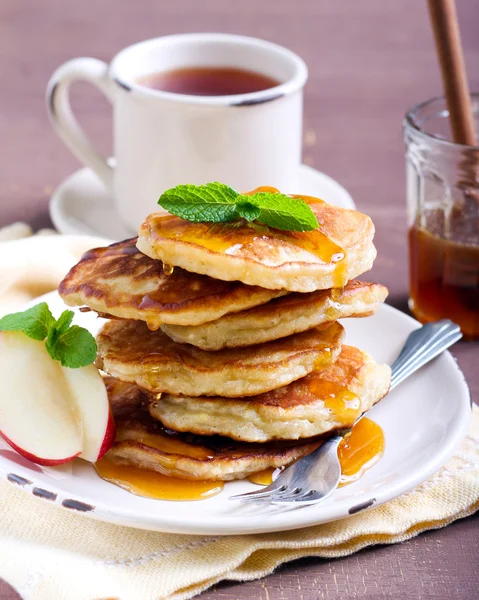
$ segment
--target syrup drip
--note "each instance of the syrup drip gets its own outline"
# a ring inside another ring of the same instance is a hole
[[[352,425],[360,415],[361,407],[361,402],[358,396],[346,388],[335,383],[321,378],[321,372],[316,373],[314,371],[308,383],[309,390],[318,398],[323,400],[325,408],[329,409],[332,414],[332,418],[336,421],[343,427]]]
[[[224,486],[223,481],[196,481],[179,479],[153,471],[131,466],[114,464],[110,459],[104,457],[94,465],[100,477],[128,491],[137,495],[160,500],[189,501],[206,499],[220,493]]]
[[[172,265],[163,263],[162,267],[163,271],[163,272],[166,276],[170,276],[172,275],[174,270],[174,266]]]
[[[330,347],[324,347],[319,355],[314,362],[314,367],[313,367],[315,371],[320,371],[325,368],[331,363],[332,357],[332,353]]]
[[[332,288],[331,291],[331,302],[338,302],[340,299],[343,293],[343,288]]]
[[[334,242],[325,234],[318,230],[302,232],[272,230],[267,227],[256,222],[248,223],[242,221],[231,223],[192,223],[174,216],[167,216],[155,221],[155,225],[158,235],[164,238],[195,244],[211,251],[234,255],[244,246],[252,246],[257,240],[273,238],[298,247],[318,257],[325,263],[331,263],[335,264],[333,275],[333,288],[342,287],[347,283],[348,277],[346,254],[343,248]],[[309,204],[322,204],[322,200],[307,196],[291,196],[295,198],[301,198]],[[260,192],[278,192],[277,188],[265,187],[259,187],[246,195]]]
[[[353,428],[351,432],[340,443],[338,449],[338,456],[340,461],[342,474],[339,486],[351,483],[359,479],[362,475],[379,461],[384,453],[385,443],[384,434],[380,426],[369,418],[363,417]]]
[[[368,470],[380,460],[384,452],[385,443],[383,431],[380,426],[368,418],[364,417],[353,427],[352,432],[343,438],[338,447],[338,456],[342,473],[339,486],[343,486],[351,483],[357,480]],[[266,486],[272,483],[283,469],[275,469],[271,468],[251,475],[247,478],[253,483]]]
[[[263,485],[270,485],[285,467],[276,468],[272,467],[259,472],[253,473],[248,476],[248,480],[254,484]]]
[[[158,431],[153,434],[146,433],[136,438],[136,441],[147,446],[158,450],[167,455],[179,455],[202,460],[210,459],[214,457],[214,451],[210,450],[203,446],[186,443],[175,435],[169,435],[167,434],[161,435]]]
[[[338,251],[331,256],[331,261],[336,264],[335,270],[333,274],[333,279],[332,300],[334,301],[342,294],[334,292],[339,288],[339,292],[342,292],[342,288],[347,284],[349,278],[346,252],[339,245],[335,244],[328,238],[328,241],[336,247]],[[315,197],[303,195],[291,195],[292,198],[299,198],[303,200],[308,204],[323,204],[326,202],[321,199]]]

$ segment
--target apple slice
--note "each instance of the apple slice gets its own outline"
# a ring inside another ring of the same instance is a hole
[[[56,465],[70,461],[82,452],[83,444],[83,434],[76,407],[72,401],[70,391],[60,363],[51,359],[43,342],[33,340],[20,332],[0,332],[0,433],[9,444],[22,455],[36,463],[44,465]]]
[[[0,434],[18,452],[35,463],[52,466],[67,462],[78,456],[92,462],[99,460],[112,445],[116,434],[105,385],[95,365],[75,369],[62,367],[60,362],[52,359],[46,350],[44,342],[36,341],[19,332],[0,333]]]
[[[90,462],[94,462],[100,459],[112,445],[115,435],[114,421],[110,409],[106,388],[97,368],[93,364],[79,369],[62,368],[66,382],[69,387],[71,400],[76,406],[78,418],[81,424],[83,435],[82,451],[80,457]]]

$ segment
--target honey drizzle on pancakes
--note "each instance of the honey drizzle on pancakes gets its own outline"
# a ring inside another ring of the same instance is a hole
[[[233,255],[241,246],[254,244],[256,240],[269,238],[282,241],[288,244],[294,245],[321,259],[326,264],[334,263],[333,282],[333,287],[342,287],[347,284],[348,276],[347,259],[345,250],[320,231],[321,223],[317,230],[301,232],[276,230],[255,222],[249,223],[243,220],[231,223],[193,223],[174,216],[165,216],[158,220],[156,224],[158,234],[165,238],[195,244],[213,252],[221,252],[228,255]],[[291,195],[295,198],[300,198],[309,204],[323,203],[322,200],[308,196]],[[245,195],[261,192],[279,192],[276,188],[268,187],[259,187]]]
[[[323,399],[325,408],[330,410],[335,420],[339,422],[341,426],[351,426],[360,415],[361,407],[361,402],[358,396],[349,390],[347,388],[321,378],[321,372],[313,372],[308,383],[309,390],[319,399]]]
[[[367,418],[363,418],[353,427],[352,432],[344,437],[339,446],[338,453],[342,473],[340,485],[345,485],[354,481],[361,477],[363,473],[379,461],[384,451],[384,435],[379,425]],[[310,392],[323,401],[325,408],[330,410],[334,418],[343,427],[351,426],[361,414],[361,402],[359,397],[347,388],[321,378],[321,373],[317,372],[317,377],[311,376],[308,385]],[[270,485],[277,475],[274,469],[268,469],[247,478],[252,482],[262,485]]]
[[[168,475],[168,464],[164,467],[165,472],[161,473],[127,465],[116,464],[106,456],[96,463],[95,467],[99,475],[104,479],[138,495],[156,499],[186,501],[205,499],[217,494],[223,489],[223,481],[204,481],[179,479]],[[353,428],[351,433],[344,437],[339,446],[338,452],[342,473],[340,485],[345,485],[357,480],[369,469],[380,460],[385,448],[384,435],[379,425],[364,416]],[[361,409],[361,402],[355,394],[343,386],[322,379],[313,377],[308,384],[310,391],[324,402],[326,408],[330,410],[343,427],[350,426],[359,416]],[[204,460],[215,457],[215,450],[199,444],[191,443],[175,432],[158,427],[154,433],[145,432],[135,441],[148,447],[157,449],[164,453],[164,459],[168,461],[167,455],[171,454],[171,468],[174,468],[178,455]],[[270,468],[251,474],[248,478],[251,482],[260,485],[269,485],[283,469]]]
[[[191,458],[195,458],[201,460],[210,459],[214,458],[215,453],[207,448],[196,444],[190,444],[183,441],[180,436],[173,434],[169,434],[163,428],[159,427],[155,433],[145,433],[136,439],[137,442],[146,446],[159,450],[164,453],[168,454],[185,456]]]

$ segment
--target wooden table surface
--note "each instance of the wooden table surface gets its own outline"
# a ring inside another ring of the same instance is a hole
[[[217,0],[193,0],[120,2],[113,0],[82,2],[50,0],[2,0],[0,7],[0,123],[1,140],[0,183],[0,225],[23,219],[37,228],[49,225],[48,200],[53,189],[79,165],[50,130],[44,106],[44,88],[54,68],[69,58],[88,54],[108,61],[119,49],[139,40],[177,32],[216,31],[239,33],[265,38],[291,48],[305,59],[311,72],[305,92],[305,162],[336,178],[351,192],[359,208],[370,214],[376,223],[378,255],[371,278],[390,287],[389,303],[406,311],[407,280],[404,160],[401,121],[407,107],[442,92],[425,3],[418,0],[341,0],[297,0],[243,0],[234,3]],[[427,533],[400,545],[375,547],[340,560],[305,559],[285,566],[264,580],[241,584],[224,583],[202,595],[204,599],[302,600],[355,598],[466,599],[479,598],[478,516],[460,521],[442,530]],[[84,125],[105,152],[110,151],[110,107],[98,93],[81,83],[75,91],[74,104]],[[479,6],[476,0],[459,0],[458,7],[471,87],[479,92]],[[479,401],[479,345],[462,343],[453,350],[469,382],[474,400]],[[20,597],[8,586],[0,581],[0,598],[11,599]]]

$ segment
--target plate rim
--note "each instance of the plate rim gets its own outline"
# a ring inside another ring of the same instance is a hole
[[[307,507],[299,511],[289,511],[290,515],[296,515],[299,519],[287,520],[288,511],[278,511],[274,514],[281,514],[287,519],[281,524],[249,527],[245,525],[250,517],[256,515],[228,515],[224,521],[215,521],[218,517],[214,515],[202,515],[190,521],[185,515],[168,515],[162,519],[153,521],[149,512],[146,517],[138,508],[115,506],[114,510],[106,501],[95,501],[94,507],[87,494],[77,492],[70,494],[57,485],[55,478],[50,477],[49,492],[55,494],[55,503],[60,504],[68,500],[67,508],[86,511],[81,513],[96,520],[152,531],[194,535],[214,535],[212,536],[258,534],[300,529],[350,517],[369,509],[375,508],[412,490],[442,468],[451,457],[467,432],[472,414],[472,397],[465,377],[456,360],[449,351],[443,353],[458,378],[457,383],[465,389],[460,402],[467,400],[459,420],[438,452],[428,460],[409,474],[374,490],[374,502],[363,500],[364,492],[356,502],[352,497],[348,515],[343,506],[340,510],[333,504],[329,505],[326,518],[321,513],[321,505]],[[19,471],[19,476],[31,480],[31,490],[29,485],[17,485],[26,492],[30,491],[35,495],[34,489],[43,488],[44,483],[36,481],[30,472],[24,473],[28,468],[15,464],[13,471]],[[422,325],[410,316],[387,304],[382,304],[380,309],[398,317],[411,327],[416,328]],[[11,460],[0,455],[0,471],[10,483],[15,484],[8,476],[11,470],[3,468],[6,460],[9,465]],[[55,291],[34,300],[36,302],[58,296]],[[265,522],[267,522],[268,513],[262,513]],[[238,518],[237,523],[231,523],[232,518]]]

